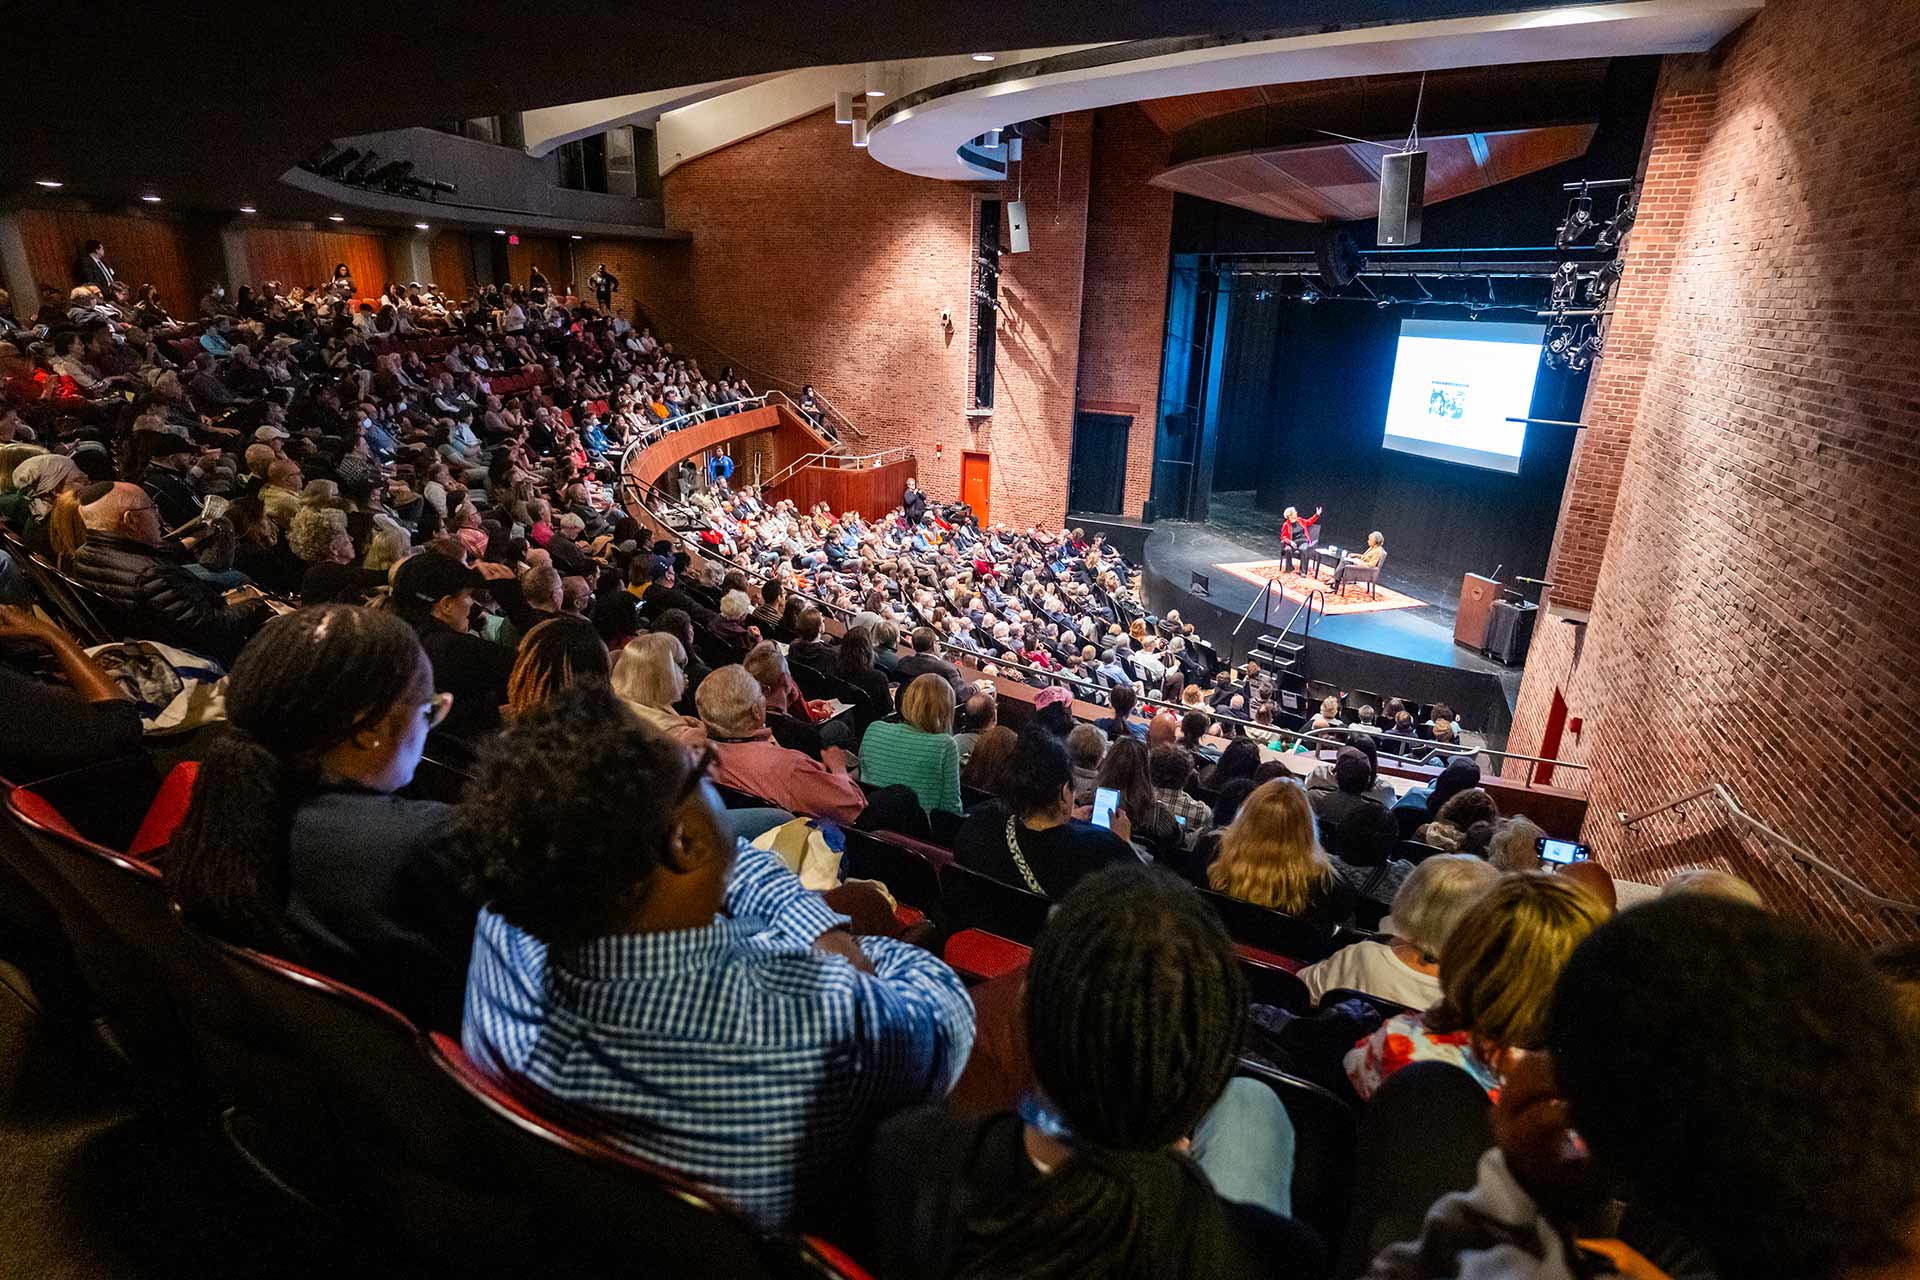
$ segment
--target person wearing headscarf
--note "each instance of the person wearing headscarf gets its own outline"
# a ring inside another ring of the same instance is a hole
[[[34,549],[46,552],[45,523],[57,495],[86,483],[86,478],[72,459],[60,454],[41,454],[22,461],[14,468],[11,491],[0,495],[0,517]]]

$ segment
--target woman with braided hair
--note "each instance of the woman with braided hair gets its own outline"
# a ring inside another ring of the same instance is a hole
[[[240,654],[226,682],[227,722],[199,765],[188,813],[159,861],[170,888],[193,922],[224,939],[299,961],[384,998],[429,1028],[458,1028],[476,907],[464,892],[451,857],[451,810],[444,804],[394,795],[412,780],[430,729],[446,715],[453,695],[434,692],[431,669],[411,628],[395,615],[344,604],[307,609],[269,621]]]
[[[883,1126],[875,1144],[868,1201],[876,1229],[869,1264],[886,1280],[1003,1277],[1121,1278],[1318,1276],[1326,1264],[1318,1237],[1289,1218],[1293,1134],[1284,1109],[1267,1086],[1232,1076],[1248,1006],[1246,988],[1223,926],[1196,892],[1164,871],[1137,865],[1108,868],[1082,880],[1052,915],[1030,959],[1024,995],[1025,1033],[1037,1087],[1015,1112],[968,1119],[935,1107],[904,1112]]]

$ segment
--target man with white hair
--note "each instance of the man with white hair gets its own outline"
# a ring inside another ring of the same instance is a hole
[[[1390,942],[1361,942],[1341,949],[1327,959],[1297,971],[1316,1001],[1329,990],[1354,990],[1422,1011],[1440,1000],[1439,956],[1455,927],[1500,878],[1501,873],[1481,858],[1461,853],[1430,856],[1413,870],[1393,897],[1391,917],[1381,925],[1392,932]]]
[[[145,489],[126,481],[79,490],[86,539],[70,561],[70,575],[82,586],[99,595],[122,616],[107,623],[115,633],[156,640],[201,652],[229,666],[247,641],[269,615],[264,599],[255,598],[230,606],[217,588],[188,571],[185,551],[163,541],[159,513]]]
[[[866,795],[847,771],[845,751],[838,747],[822,747],[820,760],[774,742],[766,725],[765,692],[758,679],[743,666],[731,665],[716,669],[701,682],[694,700],[715,758],[710,774],[713,782],[745,791],[788,811],[852,825],[865,809]]]

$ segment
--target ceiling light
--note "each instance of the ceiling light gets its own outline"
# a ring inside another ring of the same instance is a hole
[[[578,241],[583,240],[583,236],[579,234],[572,234],[570,237],[571,240]]]
[[[56,189],[60,188],[64,185],[62,181],[47,179],[35,180],[35,185],[48,189]]]
[[[332,215],[328,215],[328,220],[337,223],[341,223],[345,221],[344,215],[334,214]]]
[[[884,90],[878,89],[867,89],[866,96],[870,98],[878,98],[886,96]]]
[[[251,205],[244,205],[239,207],[239,212],[246,214],[255,214],[257,211],[256,207]]]
[[[430,229],[430,225],[424,222],[418,222],[414,224],[415,229],[423,231]]]
[[[138,198],[143,202],[154,204],[160,203],[162,198],[154,194],[143,194]]]
[[[989,53],[975,53],[970,55],[971,59],[976,62],[986,63],[994,61],[996,55]]]

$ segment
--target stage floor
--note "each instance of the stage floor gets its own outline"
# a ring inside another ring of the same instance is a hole
[[[1312,634],[1331,643],[1428,664],[1491,675],[1499,680],[1510,706],[1517,696],[1522,669],[1496,663],[1453,643],[1452,634],[1461,578],[1472,566],[1447,568],[1425,565],[1393,555],[1381,584],[1425,603],[1414,607],[1315,618]],[[1160,576],[1184,589],[1193,571],[1209,575],[1212,603],[1237,615],[1259,596],[1258,586],[1215,565],[1273,559],[1277,554],[1279,516],[1253,508],[1250,494],[1215,494],[1208,523],[1159,522],[1148,544],[1148,557]],[[1275,591],[1272,598],[1271,625],[1278,628],[1298,606]],[[1241,651],[1260,633],[1261,609],[1256,604],[1251,620],[1241,632]]]

